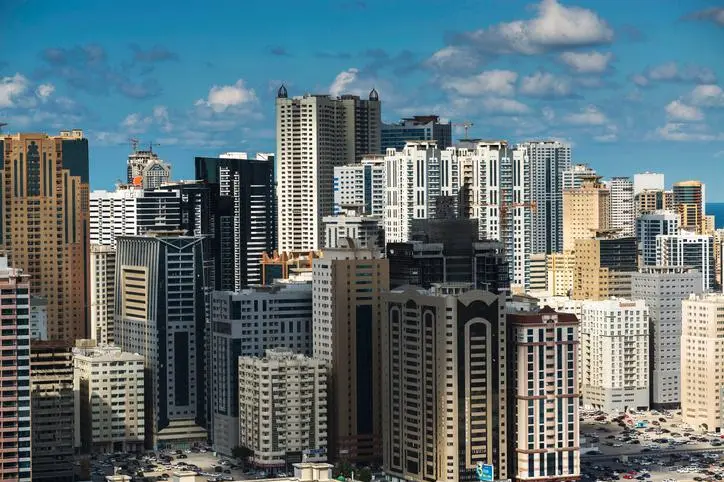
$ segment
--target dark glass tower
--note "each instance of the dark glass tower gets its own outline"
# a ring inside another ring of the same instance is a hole
[[[208,231],[213,233],[214,238],[212,250],[215,258],[215,289],[237,291],[251,284],[261,284],[262,280],[260,263],[264,252],[272,252],[276,249],[277,241],[276,202],[274,180],[274,164],[273,155],[263,158],[259,155],[257,159],[195,157],[196,179],[209,184],[211,198],[208,203],[210,210]]]

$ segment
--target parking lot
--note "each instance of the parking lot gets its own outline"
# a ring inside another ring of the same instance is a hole
[[[649,411],[629,414],[606,414],[599,412],[582,412],[581,423],[581,434],[590,450],[597,449],[582,456],[582,481],[603,481],[648,480],[659,482],[710,481],[724,480],[724,439],[718,434],[700,432],[682,423],[680,413]]]
[[[160,481],[171,480],[172,472],[183,471],[192,471],[197,473],[196,482],[213,482],[261,479],[262,474],[250,471],[245,473],[242,468],[237,466],[230,459],[215,456],[209,451],[187,450],[185,451],[163,451],[141,455],[129,454],[112,454],[100,455],[91,461],[92,477],[93,482],[105,482],[105,476],[112,474],[115,466],[119,474],[135,476],[153,477]]]

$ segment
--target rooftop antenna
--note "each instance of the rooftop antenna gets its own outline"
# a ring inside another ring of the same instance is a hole
[[[134,153],[137,152],[139,141],[137,138],[130,138],[128,139],[131,144],[132,149]]]
[[[0,122],[0,134],[2,134],[2,131],[3,127],[7,126],[9,124],[5,122]]]

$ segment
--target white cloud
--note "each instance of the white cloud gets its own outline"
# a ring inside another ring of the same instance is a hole
[[[614,142],[618,140],[618,128],[615,124],[610,124],[606,126],[605,132],[594,136],[593,138],[595,141],[605,143],[610,142]]]
[[[609,64],[613,57],[611,52],[604,53],[593,51],[589,52],[564,52],[560,55],[559,59],[575,72],[587,74],[594,73],[601,73],[607,70]]]
[[[724,90],[719,86],[715,84],[709,84],[705,85],[699,85],[694,88],[690,94],[691,102],[695,105],[709,107],[720,107],[724,106]]]
[[[485,98],[482,103],[485,110],[495,114],[500,114],[515,115],[528,113],[530,110],[528,106],[516,100],[503,98]]]
[[[541,111],[542,114],[544,119],[549,122],[553,121],[555,118],[555,111],[551,108],[547,106],[544,106]]]
[[[711,21],[720,26],[724,27],[724,7],[714,7],[702,10],[692,13],[686,17],[690,19],[703,20],[707,20]]]
[[[339,96],[344,93],[348,86],[357,80],[359,74],[359,70],[355,68],[351,68],[347,70],[339,73],[329,88],[329,91],[332,96]]]
[[[695,141],[705,141],[720,140],[724,139],[724,133],[717,135],[711,133],[706,126],[699,124],[689,124],[670,122],[655,130],[656,137],[666,140],[682,142]]]
[[[127,115],[125,119],[121,122],[121,129],[130,134],[137,134],[147,132],[152,126],[159,126],[165,132],[169,132],[173,130],[173,126],[170,120],[168,110],[166,106],[160,105],[153,108],[152,115],[144,116],[139,113],[134,113]]]
[[[463,71],[475,68],[480,62],[481,56],[472,49],[464,46],[447,46],[437,51],[429,58],[425,62],[426,66],[434,69],[443,70]]]
[[[680,100],[674,100],[665,107],[668,119],[675,121],[698,121],[703,120],[704,116],[702,111],[696,107],[687,105]]]
[[[532,97],[548,98],[555,97],[565,97],[571,95],[571,84],[567,79],[561,78],[549,73],[541,72],[537,72],[529,76],[524,77],[521,81],[520,92],[525,95]]]
[[[153,108],[153,117],[155,121],[159,124],[164,132],[169,132],[173,130],[173,126],[170,120],[169,113],[167,107],[162,105],[160,105]]]
[[[255,91],[246,87],[243,79],[239,79],[235,84],[231,85],[220,86],[214,85],[210,90],[207,99],[200,99],[196,102],[196,106],[203,105],[210,107],[215,112],[222,112],[231,107],[243,106],[256,103],[257,97]]]
[[[53,94],[55,90],[55,85],[48,83],[46,84],[40,84],[36,89],[36,95],[42,100],[46,100]]]
[[[654,82],[690,82],[702,84],[708,84],[716,82],[716,74],[710,68],[693,65],[680,65],[676,62],[671,61],[647,69],[642,73],[633,75],[631,79],[634,83],[640,86],[646,86]]]
[[[15,102],[17,98],[25,93],[28,88],[29,83],[26,77],[18,73],[10,77],[4,77],[0,79],[0,108],[6,108],[15,106]]]
[[[586,125],[590,126],[603,125],[608,123],[608,118],[595,106],[589,105],[580,112],[569,114],[563,118],[568,123],[574,125]]]
[[[461,40],[472,44],[483,51],[498,53],[516,53],[530,55],[558,49],[589,46],[612,43],[614,34],[609,25],[592,10],[574,6],[567,7],[556,0],[543,0],[536,6],[537,16],[529,20],[521,20],[500,24],[492,27],[463,34]]]
[[[442,80],[441,85],[444,89],[455,92],[464,96],[477,96],[491,94],[505,96],[512,96],[515,90],[515,83],[518,77],[516,72],[505,70],[491,70],[466,78],[447,78]]]

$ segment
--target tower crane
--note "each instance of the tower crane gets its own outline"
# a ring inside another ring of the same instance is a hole
[[[460,123],[453,123],[452,126],[461,127],[463,127],[465,136],[464,139],[467,140],[468,138],[468,134],[469,128],[473,127],[474,123],[471,121],[464,121]]]
[[[130,142],[133,152],[136,152],[138,147],[139,141],[137,138],[132,138],[134,137],[128,139],[129,143]]]
[[[9,124],[5,122],[0,122],[0,134],[2,134],[2,131],[3,127],[7,126]]]

